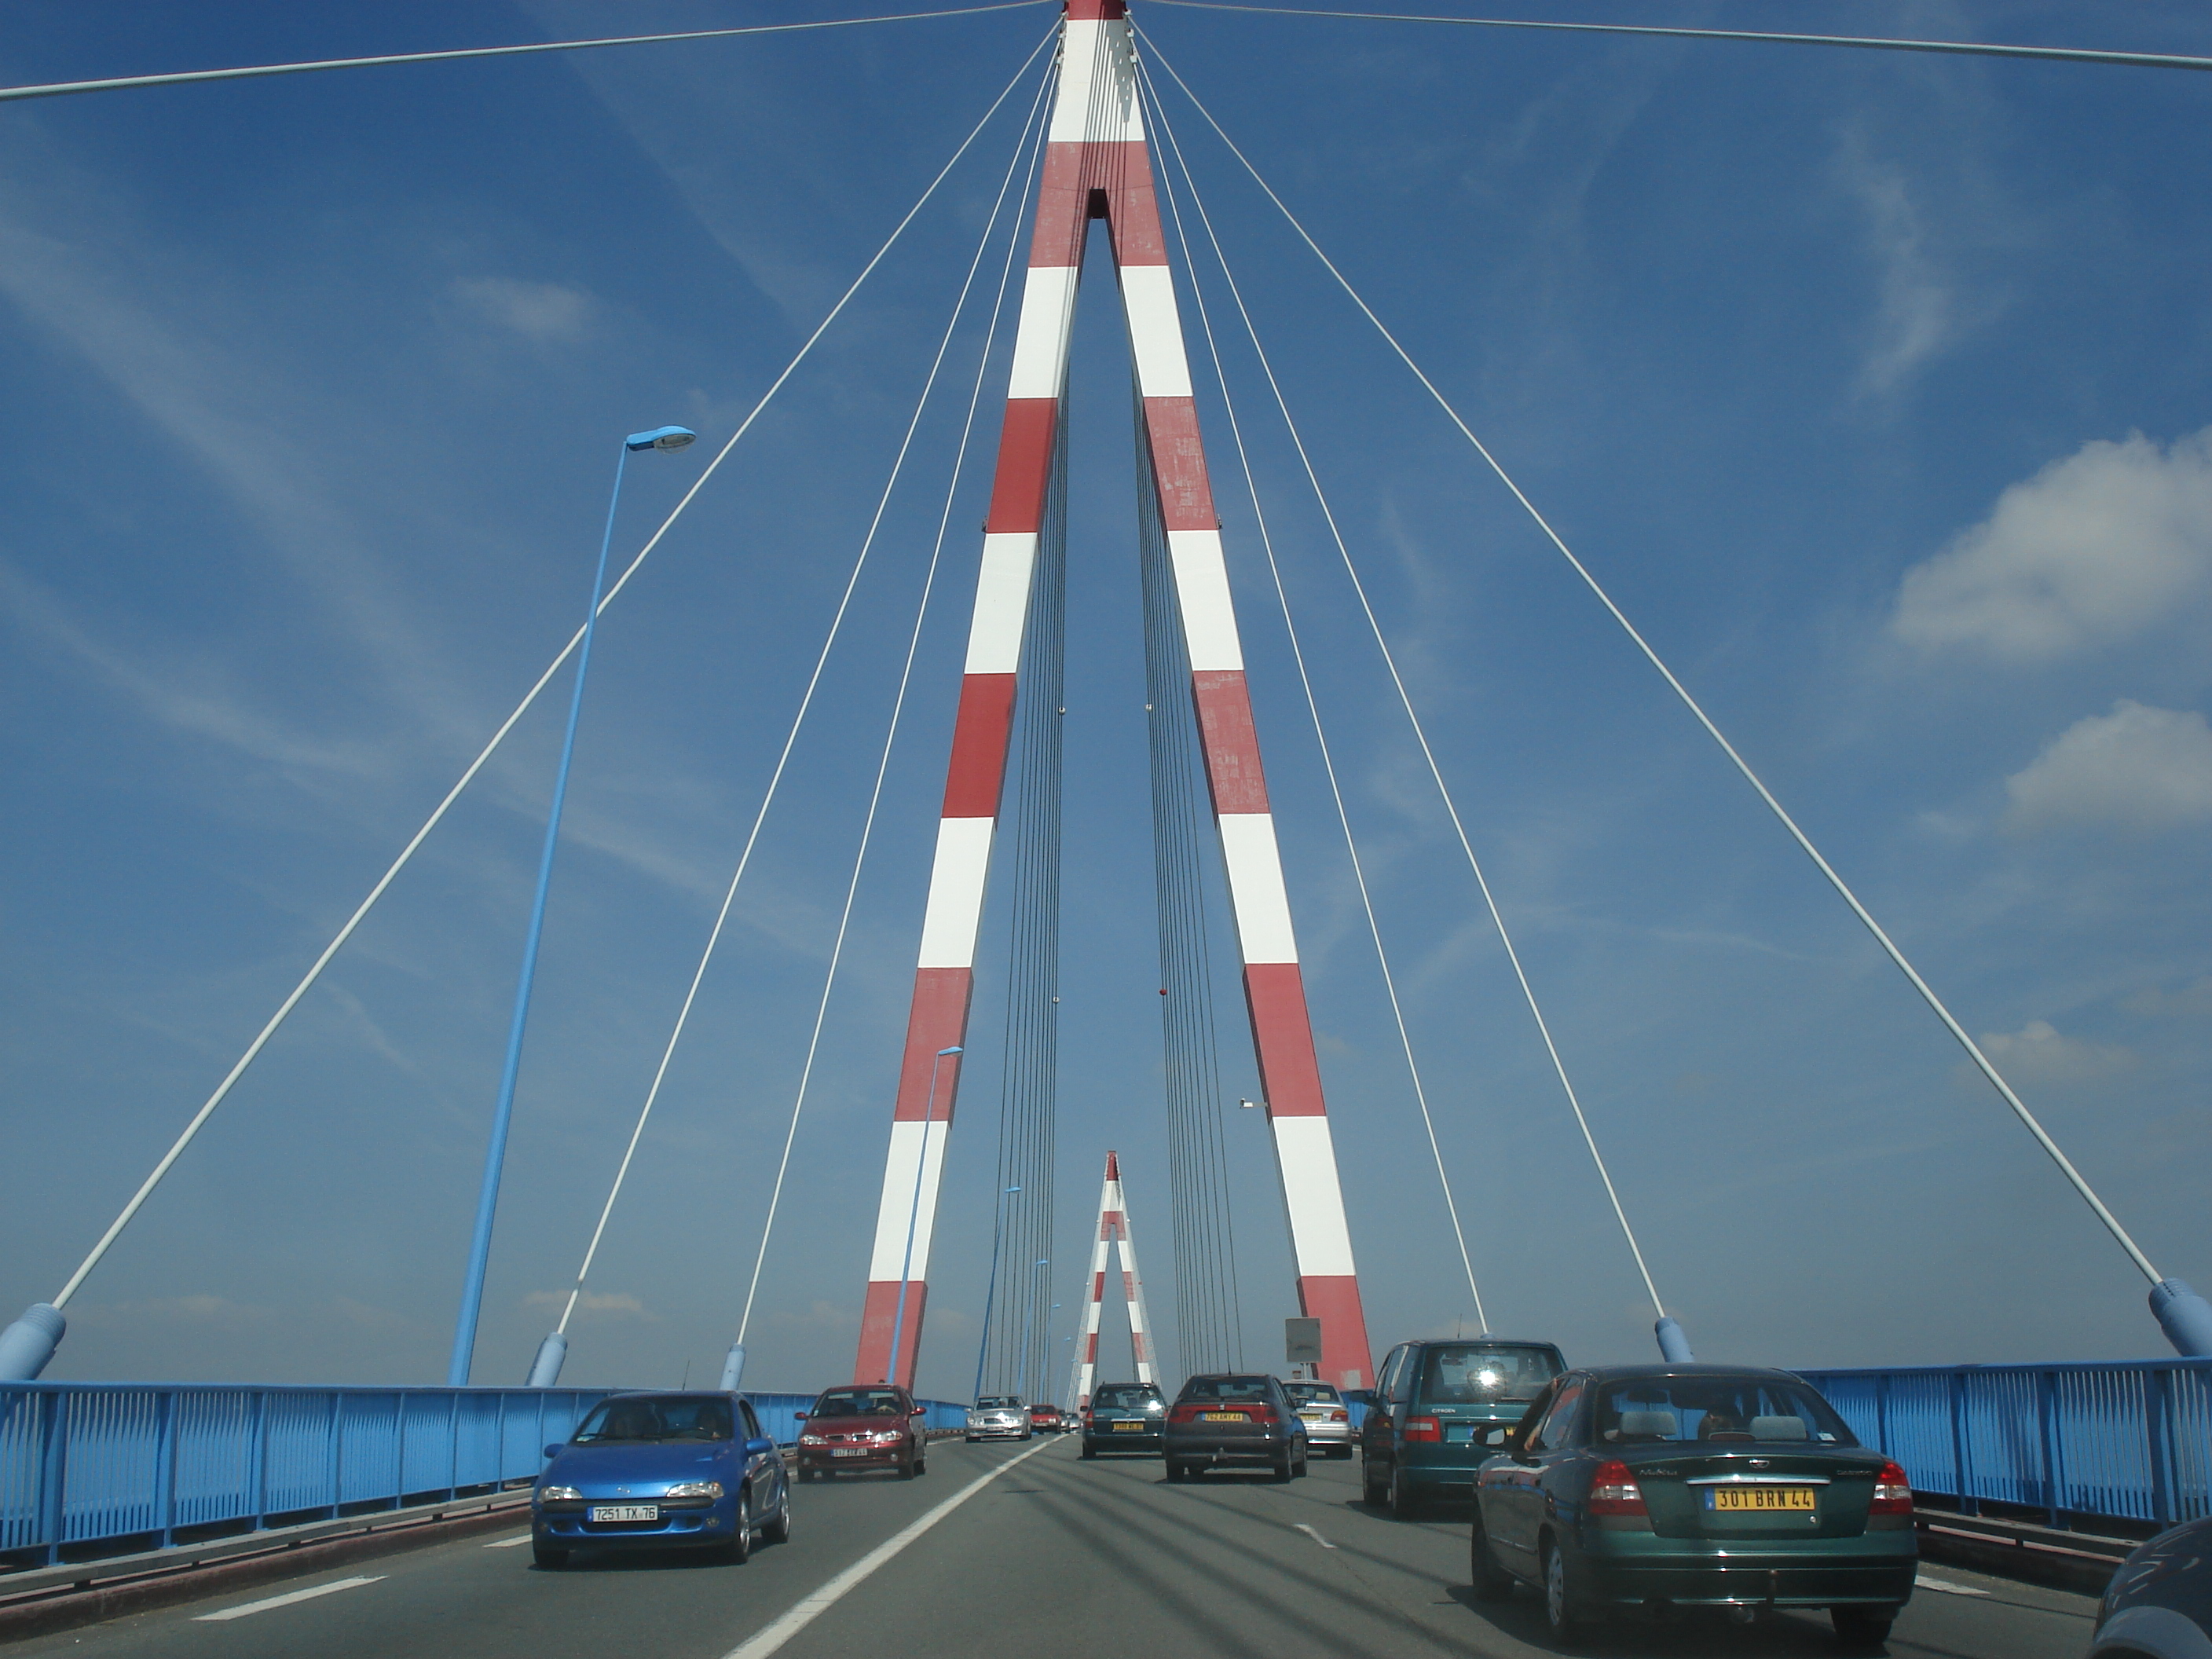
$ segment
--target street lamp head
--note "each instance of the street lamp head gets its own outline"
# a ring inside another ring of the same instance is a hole
[[[630,434],[625,441],[626,447],[633,453],[652,449],[672,453],[687,447],[696,441],[697,434],[690,428],[672,425]]]
[[[938,1057],[940,1058],[960,1054],[965,1052],[962,1047],[956,1045],[938,1051]]]

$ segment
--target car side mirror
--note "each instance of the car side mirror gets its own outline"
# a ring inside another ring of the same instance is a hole
[[[744,1451],[747,1455],[765,1455],[772,1453],[776,1449],[773,1440],[764,1437],[754,1437],[744,1442]]]
[[[927,1408],[919,1405],[913,1407],[908,1414],[911,1417],[920,1417],[927,1415]]]
[[[544,1449],[544,1456],[550,1460],[558,1455],[564,1449],[562,1443],[553,1443],[546,1445]]]

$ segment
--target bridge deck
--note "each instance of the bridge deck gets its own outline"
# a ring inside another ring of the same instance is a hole
[[[1266,1659],[1510,1656],[1547,1651],[1534,1599],[1480,1607],[1468,1596],[1465,1522],[1444,1514],[1421,1524],[1396,1523],[1358,1503],[1352,1463],[1315,1463],[1308,1479],[1279,1486],[1262,1476],[1219,1475],[1195,1486],[1167,1486],[1157,1459],[1079,1461],[1072,1439],[1036,1447],[939,1445],[921,1480],[851,1480],[796,1487],[796,1536],[739,1567],[655,1557],[546,1574],[502,1532],[24,1643],[12,1651],[118,1659],[284,1659],[309,1651],[330,1659],[395,1659],[465,1653],[485,1659],[560,1659],[612,1654],[714,1659],[733,1654],[852,1565],[981,1475],[1033,1450],[792,1637],[779,1651],[793,1659],[876,1654],[916,1659],[937,1656],[1266,1656]],[[1892,1652],[2075,1659],[2087,1644],[2090,1598],[1940,1569],[1931,1574],[1954,1589],[1923,1590],[1899,1622]],[[1593,1645],[1597,1654],[1753,1656],[1833,1651],[1825,1620],[1785,1615],[1771,1626],[1625,1630]],[[373,1580],[215,1623],[204,1614],[359,1577]]]

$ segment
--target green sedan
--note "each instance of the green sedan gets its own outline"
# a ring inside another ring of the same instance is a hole
[[[1519,1581],[1540,1589],[1554,1638],[1570,1642],[1582,1626],[1627,1607],[1827,1607],[1839,1637],[1856,1644],[1878,1644],[1911,1594],[1917,1567],[1911,1489],[1899,1466],[1858,1444],[1840,1417],[1812,1386],[1785,1371],[1687,1364],[1604,1368],[1566,1372],[1531,1407],[1501,1455],[1486,1460],[1476,1473],[1471,1573],[1478,1598],[1503,1599]]]

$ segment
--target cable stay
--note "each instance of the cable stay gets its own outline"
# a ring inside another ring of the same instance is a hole
[[[67,1329],[63,1310],[301,1000],[583,641],[585,629],[580,626],[495,731],[291,990],[50,1303],[34,1304],[0,1334],[0,1382],[34,1379],[48,1363]],[[980,118],[696,478],[604,593],[594,616],[603,616],[843,312],[1022,82],[1038,56],[1058,38],[1056,27],[1041,38]]]
[[[1455,833],[1656,1312],[1656,1331],[1663,1356],[1672,1361],[1692,1357],[1680,1324],[1667,1312],[1553,1035],[1401,674],[1314,466],[1172,130],[1154,98],[1155,112],[1275,401]],[[1261,517],[1262,539],[1364,908],[1437,1165],[1457,1231],[1458,1220],[1384,950],[1278,564]],[[1239,434],[1239,450],[1258,514],[1258,499]],[[1220,375],[1218,351],[1209,325],[1206,332]],[[1464,1261],[1466,1248],[1462,1232],[1459,1238]],[[1239,431],[1232,412],[1232,432]]]
[[[999,221],[1051,80],[1048,72],[1024,120],[988,220],[975,249],[830,624],[619,1164],[559,1321],[540,1346],[529,1372],[528,1387],[550,1387],[556,1382],[568,1346],[566,1334],[598,1249],[733,907],[738,891],[900,478]],[[741,1370],[744,1336],[818,1043],[906,696],[942,548],[943,521],[933,550],[830,957],[771,1199],[732,1364]]]
[[[1671,690],[1841,898],[2136,1267],[2152,1285],[2149,1304],[2170,1342],[2185,1355],[2212,1357],[2212,1306],[2181,1279],[2165,1279],[1927,981],[1639,630],[1368,303],[1168,60],[1139,32],[1146,46],[1286,222]]]
[[[990,3],[936,10],[670,33],[429,51],[0,88],[0,101],[13,101],[98,92],[145,88],[340,70],[509,57],[629,46],[820,31],[879,23],[930,21],[1026,8],[1043,0],[1000,0]]]
[[[1238,3],[1230,0],[1147,0],[1151,3],[1207,10],[1273,15],[1432,24],[1490,28],[1796,45],[2103,64],[2121,67],[2212,70],[2212,57],[1925,40],[1717,29],[1686,27],[1614,24],[1389,13]]]

